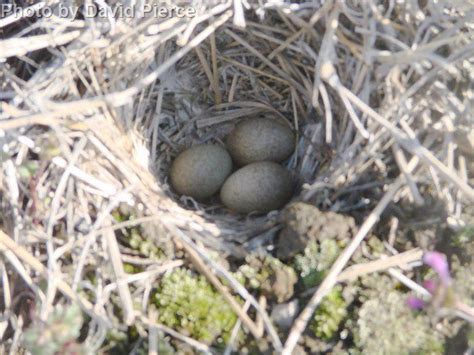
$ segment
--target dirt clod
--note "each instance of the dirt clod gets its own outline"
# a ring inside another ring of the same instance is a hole
[[[312,205],[301,202],[291,203],[283,212],[282,217],[285,227],[279,232],[277,247],[277,257],[281,259],[287,259],[302,251],[311,240],[322,240],[327,238],[343,240],[349,238],[353,233],[355,226],[355,222],[353,218],[332,212],[324,212]]]

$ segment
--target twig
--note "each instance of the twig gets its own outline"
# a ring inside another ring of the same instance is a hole
[[[130,325],[134,323],[135,317],[132,298],[127,282],[124,281],[126,276],[121,259],[121,255],[114,231],[108,230],[103,233],[107,245],[107,249],[114,273],[116,280],[119,295],[122,303],[124,314],[125,324]]]
[[[74,30],[66,33],[53,35],[49,34],[33,36],[24,38],[16,38],[0,41],[0,59],[5,59],[11,57],[24,55],[32,51],[35,51],[44,48],[63,45],[68,43],[79,37],[82,31]]]
[[[211,33],[210,37],[211,51],[212,74],[212,81],[211,81],[215,95],[215,104],[218,105],[222,103],[222,94],[220,90],[219,81],[219,76],[217,58],[217,50],[216,46],[215,33]]]
[[[239,318],[232,329],[231,335],[225,349],[224,354],[225,355],[230,355],[232,352],[238,350],[234,348],[234,343],[239,333],[241,326],[241,321]],[[249,301],[246,301],[243,307],[243,312],[247,312],[251,304]]]
[[[23,247],[19,245],[0,229],[0,246],[3,250],[7,249],[13,253],[23,262],[28,265],[45,278],[49,276],[47,268],[42,264]],[[71,300],[78,303],[84,311],[94,319],[99,320],[105,324],[109,324],[109,321],[101,315],[97,313],[97,311],[89,301],[76,294],[67,283],[62,280],[58,279],[57,284],[58,289],[67,297]]]
[[[407,171],[407,162],[405,157],[398,144],[396,142],[392,147],[393,153],[400,170],[404,176],[411,193],[411,196],[414,202],[418,205],[423,205],[423,199],[417,187],[413,177]]]
[[[237,27],[243,29],[246,27],[246,24],[242,0],[233,0],[234,14],[233,20],[233,24]]]
[[[146,317],[142,315],[140,319],[145,325],[149,327],[153,327],[166,333],[190,345],[198,350],[207,354],[211,353],[209,346],[206,345],[197,341],[196,340],[181,334],[178,332],[166,326],[152,321]]]
[[[364,139],[368,139],[370,138],[370,134],[365,128],[362,123],[359,119],[354,109],[349,101],[345,95],[340,95],[341,99],[354,125],[359,131],[362,137],[366,138]]]
[[[0,252],[3,252],[6,260],[12,265],[23,280],[28,286],[35,294],[40,300],[45,300],[46,298],[44,293],[35,283],[31,278],[28,272],[24,266],[14,253],[10,250],[6,249],[4,245],[2,245],[0,239]],[[1,239],[1,233],[0,236]]]
[[[306,89],[302,85],[297,82],[281,69],[269,60],[256,49],[253,47],[246,41],[235,33],[228,29],[224,31],[236,41],[246,48],[253,54],[256,56],[275,72],[283,78],[290,84],[296,88],[301,94],[306,94]]]
[[[431,297],[431,294],[423,287],[419,285],[415,282],[406,276],[398,270],[394,268],[390,268],[389,270],[388,268],[388,273],[397,279],[406,286],[415,292],[423,296],[427,297]]]
[[[76,290],[80,281],[83,269],[84,268],[89,250],[94,243],[97,237],[96,229],[97,229],[108,219],[110,214],[112,210],[118,206],[123,199],[123,195],[127,195],[129,191],[123,191],[116,195],[98,214],[97,218],[91,228],[91,231],[85,236],[86,242],[81,251],[76,267],[74,274],[72,286],[73,289]]]
[[[325,137],[327,145],[332,143],[332,137],[333,121],[332,110],[328,94],[326,89],[323,83],[321,83],[319,87],[319,91],[323,101],[324,106],[325,118]]]
[[[0,314],[0,329],[0,339],[4,339],[3,338],[4,333],[8,326],[7,314],[12,311],[10,308],[12,303],[10,282],[8,276],[6,267],[3,261],[4,260],[0,260],[0,276],[1,284],[3,292],[3,307],[4,309],[3,314],[4,315]]]
[[[325,63],[321,70],[323,79],[327,81],[342,97],[346,97],[367,115],[372,118],[389,131],[398,143],[413,154],[417,156],[426,163],[434,168],[461,190],[472,200],[474,200],[474,189],[465,183],[458,175],[451,171],[431,153],[428,149],[424,147],[416,140],[409,137],[385,118],[380,115],[371,108],[364,102],[341,84],[331,63]]]
[[[381,257],[380,259],[369,262],[368,263],[358,264],[345,269],[338,277],[338,282],[345,282],[353,280],[359,277],[367,274],[376,272],[388,269],[396,266],[401,267],[405,266],[410,263],[421,260],[424,252],[420,249],[412,249],[412,250],[388,257]]]
[[[149,324],[148,337],[148,355],[159,355],[158,352],[158,343],[159,331],[157,327],[153,324]]]
[[[93,176],[74,166],[68,166],[67,162],[63,158],[59,157],[53,158],[53,163],[59,167],[66,169],[69,169],[70,174],[99,190],[100,190],[104,197],[108,197],[113,196],[117,194],[117,188],[111,185],[100,180]],[[121,197],[124,198],[125,196]]]
[[[207,77],[211,85],[214,92],[215,100],[216,104],[220,104],[221,100],[220,91],[215,77],[211,71],[211,69],[208,64],[201,48],[197,47],[196,46],[195,51],[196,53]]]
[[[413,249],[390,257],[384,256],[377,260],[371,261],[366,263],[362,263],[351,266],[342,271],[337,278],[337,282],[349,282],[365,275],[382,271],[395,267],[405,268],[409,264],[421,260],[423,255],[423,251],[419,249]],[[305,296],[313,294],[317,288],[315,287],[305,291],[302,295]]]

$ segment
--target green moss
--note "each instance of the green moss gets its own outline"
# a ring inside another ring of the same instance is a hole
[[[370,250],[372,257],[380,257],[380,255],[386,252],[385,246],[381,240],[375,236],[369,236],[366,243]]]
[[[176,353],[174,349],[171,345],[168,338],[161,334],[159,335],[158,336],[158,349],[157,353],[160,354],[167,355],[171,355]]]
[[[467,334],[467,342],[470,349],[474,348],[474,326],[472,325],[470,325]]]
[[[18,167],[18,172],[20,176],[23,180],[27,181],[33,177],[36,173],[39,167],[38,161],[26,161],[25,163]]]
[[[342,295],[342,286],[336,286],[322,301],[315,313],[310,328],[316,336],[325,340],[329,340],[333,338],[339,328],[341,323],[347,315],[347,304]]]
[[[212,287],[202,276],[195,276],[191,271],[181,268],[175,270],[171,273],[164,276],[155,295],[155,302],[158,309],[160,322],[198,340],[209,344],[227,342],[237,317],[223,297],[217,292]]]
[[[343,247],[337,240],[331,239],[326,239],[320,242],[312,241],[305,248],[303,253],[295,256],[294,261],[295,268],[299,273],[299,275],[305,288],[310,288],[320,283],[340,253]]]
[[[453,287],[454,293],[458,299],[471,307],[474,307],[474,285],[473,278],[472,274],[474,269],[474,260],[469,263],[462,264],[457,256],[452,257],[452,264],[451,264],[454,282],[453,283]]]
[[[460,248],[451,257],[451,261],[450,266],[452,275],[454,280],[453,285],[453,292],[460,301],[474,308],[474,285],[472,273],[474,269],[474,226],[467,226],[459,231],[453,238],[452,243],[456,248]]]
[[[462,229],[457,233],[453,239],[453,243],[455,247],[456,246],[460,248],[464,248],[466,244],[470,244],[474,242],[474,226],[472,225],[468,225]]]
[[[123,344],[128,344],[130,343],[127,332],[124,331],[117,328],[111,328],[107,333],[106,337],[105,348],[107,350],[112,350],[116,354],[126,354],[126,346]]]
[[[138,226],[128,228],[123,228],[120,230],[123,236],[124,241],[133,249],[137,251],[144,256],[153,260],[161,260],[165,258],[165,254],[161,248],[157,244],[153,238],[147,237],[142,227]],[[120,223],[123,222],[135,219],[134,215],[127,212],[121,211],[120,208],[113,211],[112,215],[116,221]]]
[[[274,299],[280,303],[286,301],[293,295],[294,289],[294,285],[297,280],[296,272],[289,266],[277,259],[269,255],[260,256],[254,255],[250,255],[246,257],[246,263],[239,267],[235,275],[236,279],[249,288],[260,291],[269,299]]]
[[[142,268],[132,264],[126,263],[123,264],[124,270],[125,272],[129,274],[133,274],[138,273],[143,271],[143,269]]]

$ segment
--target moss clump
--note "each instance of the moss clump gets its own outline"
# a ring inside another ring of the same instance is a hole
[[[132,353],[136,355],[144,355],[148,353],[148,345],[147,341],[140,337],[140,334],[136,326],[130,326],[128,327],[116,327],[112,328],[108,331],[104,345],[100,350],[99,353],[104,354],[112,354],[123,355]]]
[[[137,330],[137,328],[132,326],[125,330],[121,330],[116,327],[115,328],[111,328],[107,334],[106,340],[104,346],[96,353],[101,354],[128,355],[128,354],[141,355],[149,354],[148,338],[144,337],[141,337]],[[161,332],[159,332],[157,336],[158,354],[169,355],[177,353],[170,343],[170,339]],[[68,353],[63,355],[69,355]]]
[[[452,265],[451,265],[453,269],[454,283],[453,287],[456,295],[460,300],[465,303],[471,307],[474,307],[474,285],[472,273],[474,269],[474,261],[468,263],[462,264],[458,257],[453,257]]]
[[[158,244],[155,239],[147,236],[148,235],[142,227],[136,226],[137,227],[123,228],[120,230],[123,240],[127,244],[133,249],[137,251],[142,255],[153,260],[161,260],[165,258],[165,254],[162,248]],[[112,212],[112,215],[118,223],[132,220],[136,218],[135,216],[131,214],[123,208],[118,208]],[[127,272],[133,273],[141,271],[140,268],[135,267],[129,268]]]
[[[162,259],[163,255],[162,251],[156,245],[152,240],[143,236],[137,228],[132,228],[128,234],[129,240],[128,240],[130,247],[138,251],[143,255],[154,260]]]
[[[286,301],[293,295],[294,289],[294,285],[297,280],[296,272],[289,266],[283,263],[279,260],[269,255],[261,256],[251,255],[246,258],[246,263],[239,268],[236,274],[236,278],[247,287],[261,291],[268,299],[274,299],[279,303]]]
[[[337,240],[331,239],[325,239],[319,243],[315,241],[311,241],[305,248],[303,253],[295,256],[294,262],[295,268],[299,273],[305,288],[310,288],[320,283],[324,277],[328,269],[329,269],[340,253],[343,247]]]
[[[462,249],[464,249],[467,243],[470,246],[469,251],[473,251],[471,250],[474,249],[474,225],[468,225],[462,229],[457,233],[453,239],[453,245]]]
[[[137,266],[132,264],[126,263],[123,264],[124,270],[125,272],[129,274],[133,274],[137,273],[142,272],[143,268]]]
[[[454,244],[462,250],[458,255],[453,255],[451,259],[451,265],[454,282],[453,288],[455,293],[459,300],[465,303],[471,307],[474,307],[474,284],[472,274],[472,270],[474,270],[474,226],[468,226],[460,231],[454,238]]]
[[[209,344],[227,342],[237,317],[230,307],[221,295],[215,291],[209,283],[201,276],[195,276],[191,271],[181,268],[175,270],[171,273],[164,276],[155,295],[155,302],[158,309],[160,322],[198,340]]]
[[[315,313],[310,328],[316,336],[325,340],[329,340],[334,337],[341,323],[347,315],[347,304],[342,295],[342,286],[336,286],[322,301]]]
[[[30,160],[32,161],[27,161],[22,164],[22,165],[18,167],[18,171],[19,175],[24,181],[28,181],[34,177],[37,172],[39,168],[39,164],[38,161],[36,161]]]
[[[391,280],[381,276],[373,276],[367,278],[365,285],[371,287],[363,292],[362,298],[363,302],[357,313],[357,324],[348,325],[348,329],[354,329],[354,341],[359,351],[365,354],[397,354],[442,354],[444,350],[444,344],[443,337],[432,328],[429,318],[422,313],[413,312],[406,304],[406,295],[399,291],[394,290],[394,284]]]
[[[25,332],[23,336],[23,344],[26,349],[33,354],[52,355],[59,353],[64,353],[87,354],[89,353],[81,344],[75,342],[79,336],[83,321],[82,313],[79,307],[75,305],[66,307],[60,306],[56,306],[55,310],[51,313],[45,323],[39,321],[32,324]]]

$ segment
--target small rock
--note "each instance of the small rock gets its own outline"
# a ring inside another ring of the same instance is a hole
[[[272,320],[282,329],[285,330],[290,328],[299,310],[298,300],[293,300],[293,301],[286,303],[275,305],[272,310],[271,315]]]
[[[275,269],[274,279],[271,285],[272,292],[275,296],[278,303],[283,302],[287,300],[293,296],[294,290],[294,286],[297,281],[297,277],[293,269],[289,268]]]

